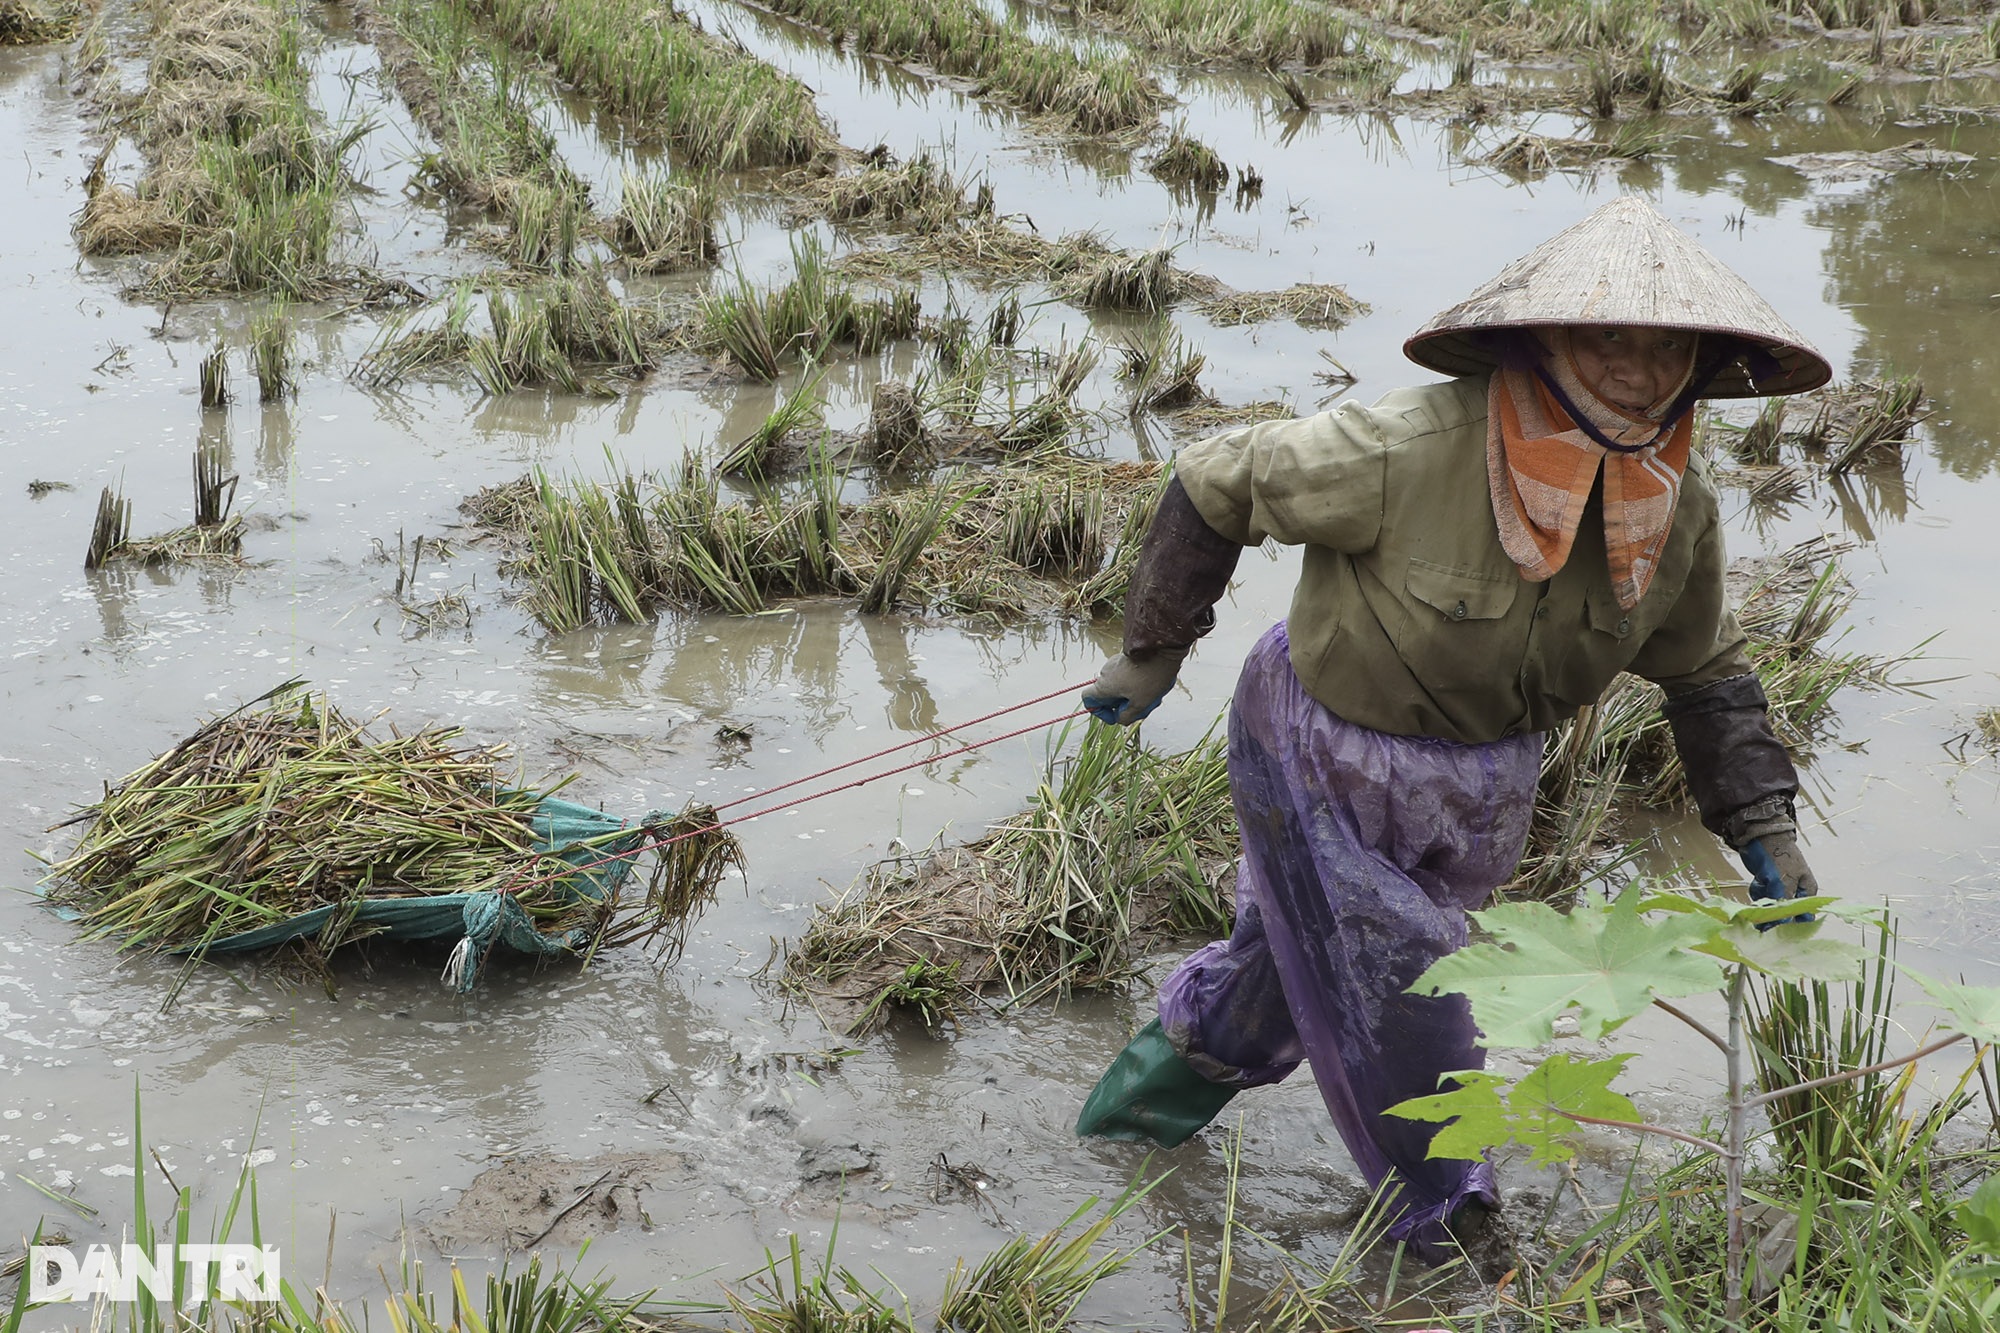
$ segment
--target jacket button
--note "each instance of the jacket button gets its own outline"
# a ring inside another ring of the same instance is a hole
[[[1621,618],[1617,628],[1617,635],[1624,636],[1630,632],[1630,623],[1629,618]]]
[[[1468,611],[1466,603],[1461,599],[1456,605],[1453,611],[1453,618],[1461,620],[1467,617]]]
[[[1548,613],[1548,609],[1546,605],[1541,605],[1536,608],[1534,615],[1536,619],[1546,618]]]

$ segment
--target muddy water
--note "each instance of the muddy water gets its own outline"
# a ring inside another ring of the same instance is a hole
[[[572,1219],[548,1243],[591,1248],[620,1284],[706,1298],[792,1232],[860,1272],[878,1271],[924,1303],[950,1263],[1124,1188],[1142,1155],[1068,1136],[1080,1096],[1146,1009],[1147,991],[977,1019],[950,1040],[901,1029],[849,1045],[760,978],[776,947],[869,863],[902,845],[968,835],[1021,805],[1048,752],[1035,736],[744,826],[748,864],[669,970],[617,955],[594,966],[500,964],[464,1002],[439,986],[439,954],[384,947],[341,964],[338,997],[244,966],[198,970],[171,1013],[158,1012],[176,968],[86,945],[24,893],[0,898],[0,1231],[23,1235],[42,1217],[80,1241],[115,1239],[130,1217],[134,1087],[144,1097],[145,1137],[205,1218],[221,1211],[244,1153],[254,1153],[264,1222],[292,1272],[364,1296],[402,1247],[493,1263],[604,1171],[633,1184],[617,1214]],[[623,814],[752,792],[1092,675],[1111,638],[1095,627],[992,628],[807,605],[751,619],[693,617],[547,637],[508,601],[491,552],[463,544],[425,580],[477,607],[471,627],[424,632],[399,614],[381,544],[451,532],[459,497],[537,465],[601,476],[608,463],[661,468],[754,428],[772,395],[658,377],[616,400],[478,396],[452,383],[363,392],[345,373],[379,327],[368,313],[307,311],[297,400],[260,409],[240,355],[250,305],[153,307],[121,298],[131,266],[78,260],[68,230],[94,146],[87,110],[60,83],[60,52],[0,52],[0,309],[0,547],[4,547],[0,835],[19,850],[7,883],[25,890],[65,839],[46,827],[215,710],[303,674],[352,711],[451,723],[518,749],[525,778],[580,771],[573,796]],[[1921,130],[1980,159],[1964,173],[1817,186],[1769,156],[1908,141],[1924,96],[1819,117],[1679,123],[1685,138],[1659,161],[1527,185],[1462,165],[1465,135],[1401,118],[1281,119],[1259,81],[1167,75],[1189,128],[1266,184],[1244,209],[1179,205],[1124,152],[1066,153],[999,112],[745,11],[709,6],[753,50],[805,78],[848,144],[944,149],[1047,235],[1094,227],[1117,245],[1177,244],[1177,261],[1245,289],[1339,280],[1374,309],[1338,335],[1177,319],[1209,358],[1206,385],[1225,401],[1318,401],[1322,347],[1356,373],[1363,398],[1413,379],[1400,339],[1510,258],[1622,188],[1641,189],[1754,283],[1848,375],[1921,374],[1936,406],[1901,474],[1867,474],[1774,517],[1731,503],[1736,550],[1774,549],[1823,532],[1847,538],[1860,599],[1846,647],[1892,655],[1926,641],[1921,691],[1851,691],[1809,774],[1808,845],[1829,890],[1893,904],[1915,965],[2000,981],[2000,815],[1993,757],[1954,742],[2000,694],[2000,603],[1989,578],[2000,497],[1992,122],[1971,120]],[[340,36],[322,58],[321,99],[378,118],[352,163],[375,191],[355,206],[356,251],[424,286],[478,267],[437,209],[403,194],[416,133],[372,81],[373,54]],[[1244,1097],[1242,1219],[1307,1260],[1332,1254],[1349,1167],[1308,1082]],[[241,571],[86,574],[79,567],[99,486],[122,484],[143,533],[186,521],[189,453],[199,437],[228,447],[255,527]],[[1216,717],[1242,649],[1285,607],[1294,557],[1256,557],[1149,739],[1185,745]],[[1172,1154],[1175,1174],[1142,1210],[1152,1228],[1190,1226],[1199,1263],[1211,1262],[1226,1174],[1219,1136]],[[1662,1115],[1693,1118],[1715,1085],[1699,1054],[1646,1030],[1645,1101]],[[634,147],[584,110],[552,106],[548,120],[603,204]],[[1106,1291],[1102,1313],[1174,1320],[1181,1259],[1161,1248]],[[779,272],[788,248],[769,200],[748,199],[732,219],[733,256],[755,275]],[[875,377],[910,371],[893,355],[828,375],[833,424],[858,421]],[[237,406],[203,417],[196,364],[218,337],[233,346]],[[1660,829],[1655,866],[1729,870],[1698,828]],[[1038,306],[1029,338],[1043,347],[1118,328],[1055,303]],[[1139,451],[1107,368],[1093,380],[1107,453]],[[723,722],[752,730],[748,754],[724,755],[713,736]],[[977,1195],[951,1194],[939,1158],[987,1182]],[[87,1218],[29,1189],[23,1175],[98,1210]],[[1957,87],[1933,101],[1991,102],[1990,87]],[[512,1205],[488,1171],[519,1162]],[[961,279],[950,290],[973,311],[987,298]],[[70,487],[30,498],[31,479]]]

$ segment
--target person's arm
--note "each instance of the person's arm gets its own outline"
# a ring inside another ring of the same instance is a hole
[[[1227,589],[1242,549],[1271,538],[1288,543],[1313,543],[1355,552],[1373,544],[1381,521],[1385,436],[1371,409],[1350,403],[1313,417],[1269,422],[1218,435],[1182,450],[1144,542],[1126,593],[1124,645],[1083,695],[1084,706],[1103,722],[1126,725],[1147,716],[1170,690],[1193,644],[1214,626],[1213,607]]]
[[[1126,594],[1122,653],[1108,661],[1083,698],[1084,706],[1101,721],[1120,725],[1135,722],[1149,714],[1171,688],[1193,644],[1215,626],[1213,607],[1225,591],[1244,547],[1211,529],[1189,498],[1178,476],[1168,482],[1137,559]]]
[[[1663,686],[1667,696],[1662,706],[1703,824],[1737,851],[1751,875],[1753,897],[1778,900],[1817,894],[1817,884],[1798,846],[1794,806],[1799,781],[1790,756],[1771,725],[1767,698],[1747,651],[1747,640],[1728,601],[1723,578],[1726,560],[1718,526],[1712,520],[1697,542],[1693,566],[1674,609],[1633,661],[1632,671]]]

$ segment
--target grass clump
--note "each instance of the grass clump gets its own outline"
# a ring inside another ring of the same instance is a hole
[[[700,304],[689,339],[700,352],[725,354],[747,374],[767,382],[777,378],[785,361],[804,357],[818,360],[837,345],[851,344],[857,354],[868,355],[917,332],[920,307],[916,292],[904,288],[883,299],[863,299],[828,266],[822,244],[808,233],[792,242],[793,274],[781,287],[759,290],[738,270],[733,284],[709,291]]]
[[[702,31],[675,7],[636,0],[469,0],[473,11],[509,41],[550,61],[565,80],[666,141],[681,166],[706,170],[728,170],[805,163],[829,153],[835,140],[806,88],[795,79]]]
[[[1814,417],[1801,436],[1807,447],[1825,451],[1825,469],[1831,476],[1847,472],[1873,452],[1886,451],[1900,455],[1901,446],[1909,441],[1915,426],[1924,416],[1925,397],[1921,381],[1912,376],[1884,382],[1856,381],[1846,386],[1818,391]]]
[[[1229,179],[1229,169],[1215,151],[1177,126],[1170,134],[1165,144],[1147,162],[1147,171],[1173,188],[1202,193],[1213,193],[1225,187]]]
[[[958,472],[933,482],[846,505],[839,501],[841,476],[822,451],[793,495],[766,494],[748,504],[724,504],[716,479],[689,468],[671,482],[625,474],[608,483],[538,481],[531,506],[516,492],[490,510],[523,523],[521,554],[509,567],[528,582],[527,604],[541,622],[558,632],[601,620],[644,621],[661,608],[752,614],[783,598],[850,595],[871,611],[899,603],[953,613],[1010,617],[1051,613],[1087,616],[1115,613],[1164,474],[1156,465],[1090,462],[1054,456],[985,472]]]
[[[66,40],[75,34],[79,26],[81,14],[78,6],[71,4],[52,6],[36,3],[32,0],[0,0],[0,47],[37,44]]]
[[[1218,326],[1230,327],[1278,318],[1290,318],[1306,328],[1336,329],[1368,311],[1370,307],[1336,283],[1300,283],[1276,292],[1217,291],[1197,299],[1196,308]]]
[[[1162,323],[1148,335],[1133,339],[1122,348],[1122,362],[1117,373],[1131,388],[1133,412],[1168,412],[1216,401],[1200,386],[1199,375],[1206,366],[1206,357],[1169,326]]]
[[[224,477],[220,453],[206,447],[196,449],[193,459],[195,523],[148,538],[130,538],[131,503],[108,486],[101,493],[84,567],[91,571],[115,563],[145,566],[207,562],[240,563],[244,525],[241,518],[230,513],[239,480],[235,475]]]
[[[938,270],[1010,284],[1036,280],[1050,284],[1064,299],[1089,308],[1154,312],[1188,301],[1219,324],[1234,325],[1289,316],[1310,327],[1337,327],[1369,308],[1335,284],[1299,284],[1280,292],[1237,292],[1210,276],[1174,266],[1170,247],[1138,252],[1113,249],[1095,232],[1077,232],[1051,240],[1002,222],[981,205],[947,225],[911,231],[895,245],[852,250],[837,263],[841,273],[913,281]]]
[[[230,400],[226,348],[219,342],[201,362],[199,369],[199,402],[204,409],[213,409],[226,407]]]
[[[421,310],[403,312],[389,320],[357,363],[354,374],[365,383],[384,386],[466,365],[481,390],[496,395],[522,388],[552,388],[563,392],[609,395],[601,375],[638,376],[654,366],[667,335],[653,315],[617,299],[601,269],[594,266],[535,280],[517,289],[497,288],[486,294],[486,332],[473,329],[475,291],[470,283],[457,284],[450,295]]]
[[[1000,20],[974,0],[941,0],[918,8],[899,0],[765,0],[768,9],[820,28],[860,50],[895,61],[917,64],[943,75],[977,80],[985,92],[1007,99],[1032,114],[1058,117],[1068,128],[1086,135],[1126,132],[1151,123],[1165,96],[1135,58],[1096,50],[1037,44],[1020,25]]]
[[[822,425],[822,405],[818,396],[819,387],[824,377],[824,369],[815,369],[789,393],[750,436],[730,450],[717,465],[720,472],[742,476],[754,481],[772,479],[786,469],[787,462],[796,452],[792,438],[797,432]]]
[[[250,356],[261,402],[280,401],[296,393],[296,377],[293,362],[293,330],[284,302],[279,302],[253,320],[250,330]]]
[[[716,478],[699,474],[691,463],[675,482],[661,485],[626,473],[604,485],[537,478],[533,507],[524,510],[526,553],[509,566],[528,580],[527,606],[545,626],[557,632],[604,620],[644,621],[663,605],[752,615],[779,598],[851,591],[857,584],[837,554],[839,476],[826,464],[816,470],[804,494],[787,503],[769,494],[753,505],[725,505]]]
[[[1337,13],[1293,0],[1085,0],[1075,8],[1078,17],[1182,58],[1244,61],[1263,66],[1291,63],[1312,67],[1367,58],[1362,34]]]
[[[972,220],[993,219],[994,209],[991,189],[983,183],[973,188],[960,181],[946,164],[929,151],[919,151],[906,161],[897,161],[883,145],[867,155],[860,170],[814,177],[799,182],[796,194],[803,200],[803,210],[838,226],[879,225],[926,233],[939,233]]]
[[[1142,748],[1128,731],[1092,725],[1071,757],[1053,760],[1029,807],[974,843],[877,863],[834,904],[821,908],[785,961],[785,983],[852,1032],[887,1018],[882,1000],[915,966],[956,983],[960,1008],[991,992],[1019,1002],[1120,982],[1144,941],[1171,934],[1226,935],[1232,918],[1231,885],[1235,835],[1221,738],[1211,737],[1188,752],[1165,757]]]
[[[1086,308],[1155,313],[1164,311],[1180,297],[1182,288],[1168,248],[1158,248],[1138,254],[1108,254],[1064,283],[1064,294]]]
[[[329,256],[347,180],[341,158],[367,128],[365,123],[328,131],[310,101],[303,16],[288,6],[265,0],[154,0],[146,88],[134,99],[111,93],[104,100],[112,122],[137,140],[149,166],[134,189],[112,182],[99,163],[86,180],[86,200],[76,230],[85,254],[119,254],[171,250],[144,284],[150,297],[170,300],[212,292],[271,291],[294,298],[326,295],[339,284]]]
[[[385,322],[380,333],[358,361],[353,374],[364,383],[380,387],[393,385],[412,377],[436,372],[466,360],[475,335],[469,330],[477,291],[469,280],[454,284],[449,295],[425,307],[394,312]]]
[[[1928,408],[1921,380],[1911,376],[1876,382],[1859,378],[1843,385],[1830,385],[1793,399],[1772,399],[1749,426],[1741,428],[1721,423],[1730,455],[1746,466],[1770,467],[1779,464],[1784,442],[1791,441],[1817,457],[1827,474],[1837,476],[1871,458],[1898,457]],[[1805,424],[1789,429],[1806,412]]]
[[[605,223],[606,239],[634,270],[651,273],[675,272],[712,264],[719,254],[714,225],[720,208],[714,191],[706,182],[673,180],[655,173],[623,175],[620,207]]]
[[[514,294],[499,288],[488,295],[489,335],[472,338],[466,352],[474,379],[486,393],[498,395],[523,387],[545,387],[571,393],[609,393],[608,389],[583,374],[583,366],[599,367],[617,374],[641,374],[653,364],[653,355],[639,315],[614,297],[599,270],[575,276],[551,278]]]
[[[1608,139],[1588,139],[1548,136],[1526,131],[1515,132],[1492,149],[1471,160],[1531,180],[1553,171],[1586,168],[1607,161],[1644,159],[1658,150],[1664,136],[1657,129],[1637,122],[1622,122]]]
[[[1279,400],[1259,400],[1244,404],[1227,404],[1216,402],[1198,402],[1175,411],[1166,418],[1171,428],[1180,437],[1203,437],[1263,421],[1292,419],[1299,415],[1291,403]]]
[[[419,179],[451,201],[503,217],[510,229],[510,259],[519,267],[560,270],[571,263],[588,218],[588,186],[562,161],[553,138],[532,114],[528,101],[528,79],[519,59],[506,45],[482,34],[464,4],[391,0],[382,9],[368,11],[368,32],[411,115],[438,143],[420,159]]]

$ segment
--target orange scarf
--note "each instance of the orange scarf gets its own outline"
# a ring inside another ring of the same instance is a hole
[[[1491,497],[1502,547],[1530,582],[1547,581],[1565,565],[1601,464],[1604,476],[1604,527],[1612,585],[1620,606],[1629,611],[1645,595],[1667,540],[1691,446],[1693,413],[1684,413],[1662,440],[1634,453],[1607,451],[1583,432],[1532,370],[1501,368],[1490,380],[1487,450]],[[1620,444],[1640,444],[1658,436],[1661,416],[1686,384],[1686,378],[1644,416],[1603,403],[1584,386],[1570,358],[1567,329],[1550,332],[1551,354],[1545,363],[1548,374],[1601,434]]]

